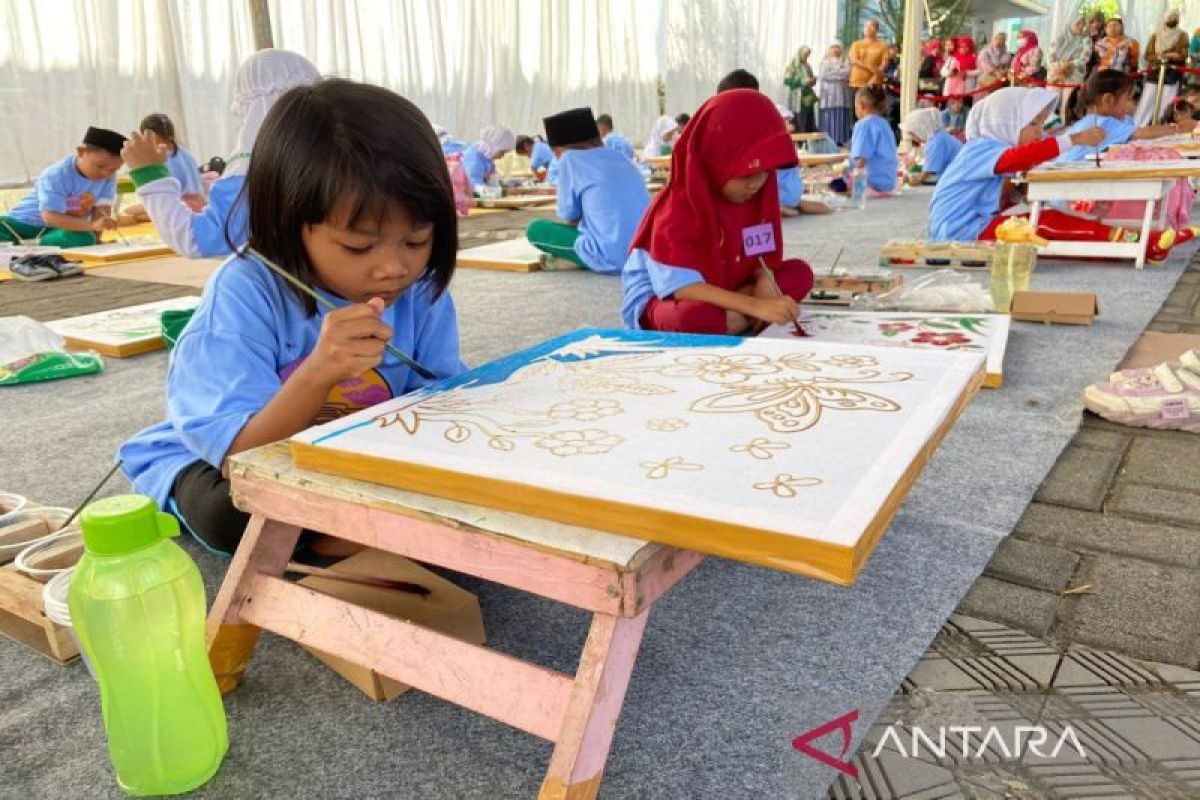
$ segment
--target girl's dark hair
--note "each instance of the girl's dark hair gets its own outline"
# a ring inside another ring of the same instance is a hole
[[[860,88],[856,94],[856,98],[865,101],[874,111],[882,111],[886,103],[886,94],[883,86],[873,85],[868,85]]]
[[[139,130],[143,132],[152,131],[160,138],[166,140],[174,151],[178,149],[175,136],[175,129],[173,123],[167,115],[162,113],[154,113],[145,117],[140,123]]]
[[[316,279],[301,238],[303,227],[324,222],[340,201],[350,201],[349,225],[363,218],[383,219],[392,203],[404,207],[416,222],[434,224],[432,252],[421,280],[428,281],[435,299],[446,289],[454,273],[457,248],[457,219],[453,191],[445,159],[431,123],[416,105],[388,89],[341,79],[329,79],[293,89],[280,96],[267,115],[255,140],[245,183],[237,201],[248,203],[249,245],[304,283],[312,286]],[[315,313],[315,302],[294,289],[310,315]],[[227,221],[226,239],[236,249]]]
[[[526,135],[517,135],[514,149],[516,153],[524,155],[531,151],[534,144],[534,140],[533,137]]]
[[[1103,96],[1109,94],[1119,97],[1133,91],[1134,83],[1132,77],[1125,72],[1119,70],[1101,69],[1093,72],[1088,78],[1081,93],[1080,102],[1085,108],[1090,108],[1098,103]]]

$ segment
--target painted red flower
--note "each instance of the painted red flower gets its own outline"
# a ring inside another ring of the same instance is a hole
[[[967,336],[963,334],[955,332],[949,333],[941,333],[929,331],[924,331],[917,334],[911,341],[916,344],[926,344],[938,347],[947,347],[971,343],[971,339]]]

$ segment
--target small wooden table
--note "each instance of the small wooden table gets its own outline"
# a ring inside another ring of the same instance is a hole
[[[1105,162],[1099,168],[1089,161],[1033,170],[1025,175],[1031,207],[1030,222],[1037,227],[1043,203],[1062,200],[1145,201],[1146,205],[1138,243],[1053,241],[1038,250],[1045,257],[1075,257],[1126,258],[1134,260],[1136,269],[1143,269],[1153,220],[1155,203],[1165,201],[1176,179],[1200,177],[1200,165],[1187,160],[1174,161],[1124,162]]]
[[[545,800],[594,798],[598,792],[613,734],[652,605],[705,558],[697,553],[296,468],[285,444],[277,444],[233,456],[229,466],[235,503],[252,517],[209,614],[207,647],[222,693],[237,688],[262,629],[372,668],[379,673],[555,743],[539,796]],[[567,675],[309,590],[282,577],[302,529],[308,529],[513,587],[592,612],[592,623],[575,675]]]

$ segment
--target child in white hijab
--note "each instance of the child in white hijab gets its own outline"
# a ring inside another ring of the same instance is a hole
[[[133,133],[122,153],[146,210],[164,242],[181,255],[194,258],[222,255],[231,252],[226,233],[239,245],[248,239],[247,210],[243,203],[234,206],[243,184],[256,137],[266,116],[277,99],[290,89],[315,83],[321,78],[316,68],[306,57],[286,50],[268,49],[254,53],[240,67],[233,83],[233,109],[242,119],[234,152],[226,159],[227,167],[222,177],[211,186],[208,205],[197,214],[183,200],[179,182],[167,174],[165,164],[169,149],[152,134]]]
[[[654,123],[648,140],[643,150],[642,156],[644,160],[669,155],[671,146],[679,127],[675,119],[665,115],[659,117]]]
[[[479,141],[471,145],[463,152],[462,163],[472,187],[489,184],[496,179],[495,162],[503,157],[516,146],[516,135],[510,128],[499,126],[489,126],[481,129]]]
[[[1072,146],[1096,147],[1104,141],[1105,132],[1100,126],[1053,138],[1043,137],[1045,122],[1056,106],[1058,93],[1047,89],[1007,87],[992,93],[973,107],[966,124],[967,142],[936,186],[930,205],[930,236],[937,241],[969,241],[995,238],[995,229],[1005,220],[1003,188],[1006,178],[1054,159]],[[1138,241],[1138,233],[1048,208],[1039,217],[1038,235],[1048,239],[1078,241]],[[1164,261],[1176,240],[1175,230],[1153,231],[1147,250],[1148,261]]]

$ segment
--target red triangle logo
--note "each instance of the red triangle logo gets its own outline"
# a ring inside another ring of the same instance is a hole
[[[857,780],[859,772],[855,766],[844,760],[852,741],[852,725],[859,719],[859,713],[856,709],[798,736],[791,744],[798,751],[820,762],[838,770]],[[841,751],[839,757],[835,757],[821,750],[814,748],[810,743],[834,731],[841,731]]]

